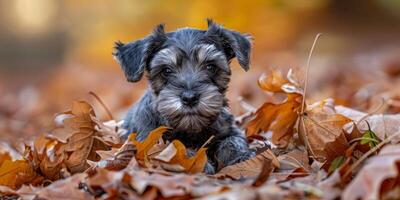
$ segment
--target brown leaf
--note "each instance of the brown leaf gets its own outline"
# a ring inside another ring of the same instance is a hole
[[[202,172],[207,162],[207,159],[206,148],[200,148],[196,153],[194,156],[188,157],[186,147],[180,141],[176,140],[174,140],[171,144],[167,146],[167,148],[162,151],[159,155],[154,158],[169,164],[182,166],[184,171],[188,173],[195,173]]]
[[[358,129],[362,132],[368,130],[367,123],[363,122],[359,122],[360,120],[368,122],[370,126],[372,131],[382,140],[400,131],[400,114],[378,114],[372,115],[349,108],[342,106],[336,106],[335,108],[337,112],[357,122]],[[400,138],[394,138],[392,143],[396,143],[400,141]]]
[[[377,156],[370,158],[350,184],[347,187],[342,195],[343,199],[353,200],[360,199],[381,199],[383,194],[387,193],[397,187],[399,187],[399,181],[400,176],[399,172],[400,168],[399,166],[400,158],[400,145],[390,145],[384,147]]]
[[[60,172],[62,167],[62,163],[63,163],[66,157],[63,150],[63,144],[53,139],[48,139],[42,135],[35,140],[33,146],[33,150],[28,147],[26,149],[26,153],[25,158],[30,161],[35,169],[40,169],[41,173],[49,180],[58,180],[61,176]]]
[[[23,160],[12,161],[10,160],[5,160],[0,167],[0,185],[8,186],[9,187],[13,189],[17,189],[18,188],[22,185],[26,183],[33,184],[37,184],[43,180],[43,178],[34,171],[27,161]]]
[[[80,182],[84,181],[87,175],[83,173],[79,174],[77,174],[71,177],[54,182],[50,185],[36,192],[37,196],[37,198],[41,199],[62,200],[82,200],[93,199],[95,198],[88,193],[84,191],[79,189],[79,186]]]
[[[303,151],[295,149],[295,150],[289,152],[285,154],[278,156],[278,159],[280,163],[280,169],[289,170],[293,169],[302,168],[305,170],[303,171],[311,171],[311,167],[309,164],[309,159],[306,151],[305,150]]]
[[[268,179],[270,175],[273,170],[273,167],[272,162],[273,161],[265,159],[267,160],[264,160],[264,164],[263,165],[262,170],[253,183],[252,186],[258,187],[265,183]]]
[[[89,167],[89,165],[86,160],[95,161],[99,161],[100,157],[95,151],[102,150],[111,150],[110,144],[106,144],[105,141],[110,142],[110,138],[115,138],[116,133],[110,131],[106,131],[100,132],[98,129],[98,122],[94,121],[95,114],[92,107],[86,102],[82,101],[77,101],[73,103],[71,110],[64,113],[69,115],[69,117],[63,120],[63,124],[66,131],[69,131],[73,133],[72,136],[67,138],[67,143],[63,147],[63,151],[67,153],[68,157],[64,162],[68,168],[72,173],[82,172]]]
[[[148,155],[148,151],[158,142],[164,132],[166,132],[169,128],[165,126],[161,126],[156,129],[150,132],[149,134],[144,141],[138,141],[134,138],[136,138],[136,134],[131,134],[128,139],[130,141],[136,146],[137,151],[135,156],[138,161],[142,161],[143,162]]]
[[[274,70],[270,76],[262,76],[259,81],[259,84],[261,88],[269,92],[280,93],[286,94],[287,98],[282,102],[277,104],[268,102],[263,104],[255,113],[255,118],[253,119],[247,124],[246,131],[247,136],[251,136],[257,134],[262,131],[272,131],[272,143],[280,147],[286,147],[293,135],[293,128],[298,118],[298,114],[303,97],[302,92],[297,83],[284,78],[281,73]],[[290,75],[291,71],[287,74]]]
[[[123,169],[128,166],[128,165],[134,157],[135,156],[136,148],[128,139],[127,141],[111,158],[103,160],[96,164],[99,168],[100,167],[110,170],[118,171]]]
[[[300,126],[299,135],[306,145],[309,151],[310,155],[320,162],[327,162],[325,167],[329,167],[330,162],[338,156],[345,154],[346,149],[348,149],[349,145],[343,131],[343,126],[351,121],[350,119],[342,115],[336,113],[334,109],[332,100],[329,99],[324,101],[316,103],[308,107],[305,113],[300,120]]]
[[[238,163],[234,165],[228,166],[221,169],[218,173],[213,176],[218,177],[229,177],[235,179],[240,179],[244,177],[257,177],[260,173],[262,171],[265,160],[269,160],[271,164],[272,166],[273,164],[272,160],[274,156],[273,154],[272,156],[270,151],[264,151],[264,152],[250,159],[243,162]]]

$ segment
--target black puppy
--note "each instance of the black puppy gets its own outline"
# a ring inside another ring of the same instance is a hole
[[[207,153],[209,160],[205,169],[205,173],[212,173],[221,168],[250,158],[254,153],[249,151],[247,142],[242,133],[233,123],[234,118],[229,110],[228,101],[225,96],[230,78],[231,72],[229,64],[235,56],[243,69],[247,71],[249,67],[251,46],[249,36],[227,29],[208,20],[208,30],[198,30],[189,28],[179,29],[173,32],[165,33],[163,25],[157,26],[152,34],[143,39],[126,44],[118,42],[116,44],[114,55],[124,71],[128,81],[135,82],[140,80],[145,71],[148,75],[149,87],[143,97],[129,111],[123,124],[129,133],[137,132],[137,140],[141,141],[145,139],[150,131],[162,125],[170,126],[173,130],[162,137],[168,140],[178,139],[188,148],[194,150],[201,147],[211,136],[215,136],[209,144]]]

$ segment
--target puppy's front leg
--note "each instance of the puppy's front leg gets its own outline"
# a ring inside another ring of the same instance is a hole
[[[225,166],[232,165],[237,163],[248,159],[254,156],[256,152],[249,150],[247,141],[246,140],[243,136],[239,135],[234,135],[228,137],[221,141],[218,147],[215,155],[219,166],[217,167],[220,169]]]

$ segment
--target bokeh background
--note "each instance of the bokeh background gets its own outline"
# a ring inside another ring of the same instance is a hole
[[[63,111],[70,107],[73,100],[84,99],[94,103],[98,116],[107,119],[103,108],[87,92],[92,91],[101,98],[117,119],[121,119],[128,106],[139,98],[146,86],[146,80],[134,84],[126,82],[122,72],[112,56],[113,43],[118,40],[128,42],[146,36],[156,24],[165,23],[168,32],[180,27],[206,28],[206,18],[211,18],[229,28],[252,34],[255,39],[252,58],[252,69],[246,73],[234,62],[232,82],[228,93],[233,112],[238,115],[246,111],[239,102],[240,98],[250,105],[257,107],[271,97],[258,89],[257,78],[263,73],[267,73],[272,69],[295,69],[300,79],[302,79],[307,56],[314,37],[318,33],[324,33],[317,45],[312,64],[310,78],[309,102],[330,97],[335,99],[337,103],[367,111],[383,107],[381,112],[399,112],[400,36],[400,0],[235,0],[227,1],[173,0],[169,1],[155,0],[114,0],[81,1],[75,0],[0,0],[0,140],[9,140],[25,138],[42,133],[56,112]],[[385,107],[379,103],[382,99],[386,102]]]

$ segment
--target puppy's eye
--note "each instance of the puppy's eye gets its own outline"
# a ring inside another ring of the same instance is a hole
[[[164,68],[162,71],[162,75],[166,77],[172,74],[172,70],[169,68]]]
[[[207,71],[212,72],[210,73],[215,73],[217,69],[217,67],[215,65],[211,64],[210,64],[206,66]]]

